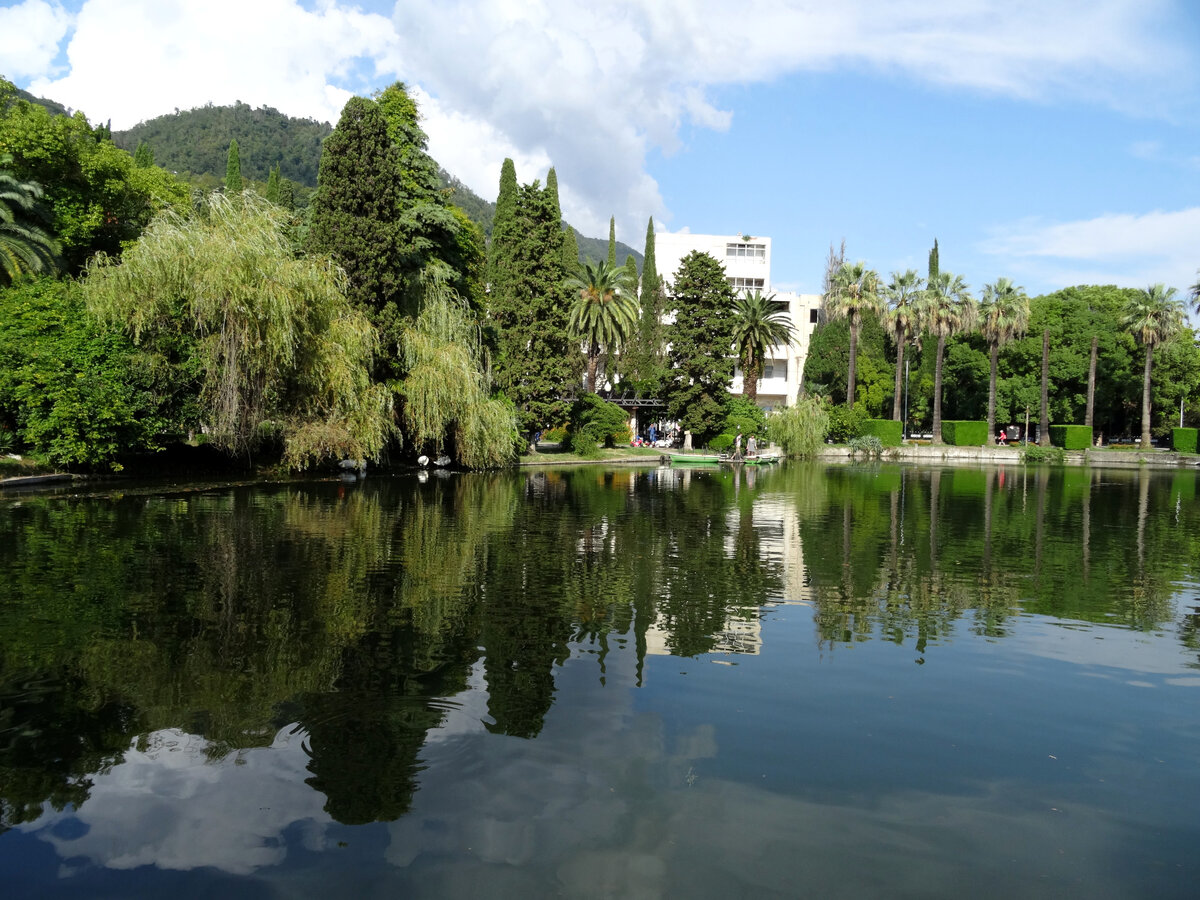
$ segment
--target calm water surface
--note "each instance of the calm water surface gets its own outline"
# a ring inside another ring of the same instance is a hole
[[[573,470],[242,486],[131,487],[95,496],[0,495],[0,879],[6,896],[819,897],[1195,897],[1200,878],[1200,523],[1195,472],[789,466],[771,471]]]

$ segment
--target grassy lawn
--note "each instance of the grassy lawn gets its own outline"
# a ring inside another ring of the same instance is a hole
[[[654,461],[666,451],[654,448],[641,448],[625,447],[599,450],[595,457],[581,457],[565,446],[543,442],[536,452],[523,455],[519,460],[519,465],[535,465],[609,462],[613,461],[626,462],[637,460],[649,463]]]
[[[50,465],[41,463],[29,457],[14,459],[5,454],[0,456],[0,479],[14,477],[28,476],[54,473],[57,469]]]

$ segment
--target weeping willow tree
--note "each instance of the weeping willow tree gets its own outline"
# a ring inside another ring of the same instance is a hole
[[[215,445],[232,454],[251,455],[266,444],[282,445],[284,463],[297,469],[325,458],[376,458],[394,429],[390,391],[370,381],[369,368],[378,340],[374,328],[346,299],[344,273],[326,259],[295,259],[286,234],[286,213],[249,192],[235,201],[215,193],[197,214],[185,219],[169,211],[156,219],[120,260],[99,255],[88,264],[84,290],[90,311],[105,322],[122,324],[155,364],[175,367],[182,383],[191,378],[199,393],[203,427]]]
[[[402,332],[400,348],[405,375],[400,386],[403,429],[416,447],[453,451],[459,463],[469,468],[493,468],[512,461],[518,436],[515,408],[503,399],[490,396],[490,379],[486,371],[479,331],[458,295],[435,270],[428,270],[423,277],[424,300],[421,312]]]
[[[771,441],[780,445],[786,455],[796,457],[814,457],[823,443],[829,422],[829,413],[817,397],[802,397],[794,405],[778,411],[767,418],[767,433]]]

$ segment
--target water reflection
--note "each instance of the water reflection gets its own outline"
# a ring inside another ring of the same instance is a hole
[[[487,864],[528,862],[538,847],[581,840],[555,817],[530,826],[544,797],[519,800],[534,772],[557,781],[556,809],[584,804],[599,832],[610,837],[631,809],[592,797],[596,770],[649,797],[717,752],[704,727],[673,736],[635,711],[634,693],[658,690],[665,671],[650,662],[665,657],[748,663],[771,648],[770,616],[785,611],[811,616],[813,649],[823,657],[874,639],[911,649],[915,662],[941,661],[957,632],[999,641],[1017,633],[1019,620],[1042,616],[1059,630],[1023,631],[1021,653],[1109,671],[1130,669],[1129,681],[1183,686],[1177,658],[1148,655],[1135,636],[1168,631],[1193,662],[1200,652],[1200,605],[1177,610],[1182,591],[1195,589],[1200,547],[1194,473],[1029,469],[955,470],[791,465],[771,470],[574,470],[179,491],[82,498],[27,497],[0,507],[0,828],[35,832],[62,854],[112,868],[209,866],[240,875],[281,861],[289,848],[321,849],[332,826],[393,821],[391,861],[409,866],[433,828],[450,844],[478,847]],[[417,808],[423,790],[480,805],[472,775],[486,758],[492,768],[514,767],[507,813],[459,819]],[[786,823],[814,814],[804,802],[746,793],[738,804],[775,808]],[[567,882],[598,878],[611,858],[602,853],[571,862]],[[188,833],[238,816],[239,827],[189,842]],[[571,698],[601,691],[611,704],[580,710]],[[640,748],[626,767],[601,761],[631,743]],[[658,880],[657,854],[628,869]],[[1061,633],[1071,622],[1108,626],[1108,637],[1093,631]],[[668,821],[641,809],[646,834]],[[579,730],[564,758],[563,732],[572,721]],[[710,794],[692,803],[698,816],[719,801]],[[619,734],[603,735],[605,718],[626,723]],[[171,822],[154,836],[136,822]]]

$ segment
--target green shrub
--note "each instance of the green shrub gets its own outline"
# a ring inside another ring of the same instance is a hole
[[[863,434],[864,423],[868,420],[864,405],[856,404],[853,408],[842,405],[832,406],[828,411],[829,420],[826,437],[837,444],[844,444]]]
[[[589,393],[582,396],[572,405],[570,424],[571,444],[576,453],[581,453],[580,447],[588,448],[592,445],[610,447],[629,444],[631,437],[627,414],[617,405],[607,401],[594,394]],[[586,436],[587,440],[577,440],[581,434]]]
[[[958,446],[983,446],[990,443],[986,421],[942,421],[942,436],[944,444]]]
[[[568,437],[568,425],[558,425],[544,431],[541,440],[556,443],[562,443],[566,441]]]
[[[755,403],[744,397],[737,395],[728,395],[725,404],[726,413],[722,432],[734,436],[741,430],[744,442],[752,434],[760,438],[765,432],[765,412]],[[713,446],[711,439],[708,446]]]
[[[599,443],[591,436],[587,430],[580,430],[573,434],[571,440],[571,450],[578,456],[582,458],[596,458],[599,454]]]
[[[1050,441],[1053,446],[1062,448],[1066,450],[1078,450],[1091,448],[1093,440],[1093,431],[1090,426],[1074,425],[1050,425],[1049,430]]]
[[[879,458],[882,454],[884,445],[879,437],[873,434],[867,434],[853,438],[849,443],[849,447],[853,453],[862,455],[869,458]]]
[[[708,449],[717,452],[724,452],[730,449],[735,443],[735,435],[725,432],[711,439],[708,444]]]
[[[902,422],[888,419],[869,419],[864,422],[863,429],[863,436],[876,436],[884,447],[895,447],[901,445],[903,437]]]
[[[1065,460],[1065,451],[1060,447],[1045,447],[1035,444],[1030,444],[1023,447],[1022,460],[1026,463],[1042,463],[1063,464]]]
[[[1198,434],[1200,434],[1200,429],[1192,428],[1176,427],[1172,429],[1172,449],[1178,452],[1191,453],[1198,453]]]

